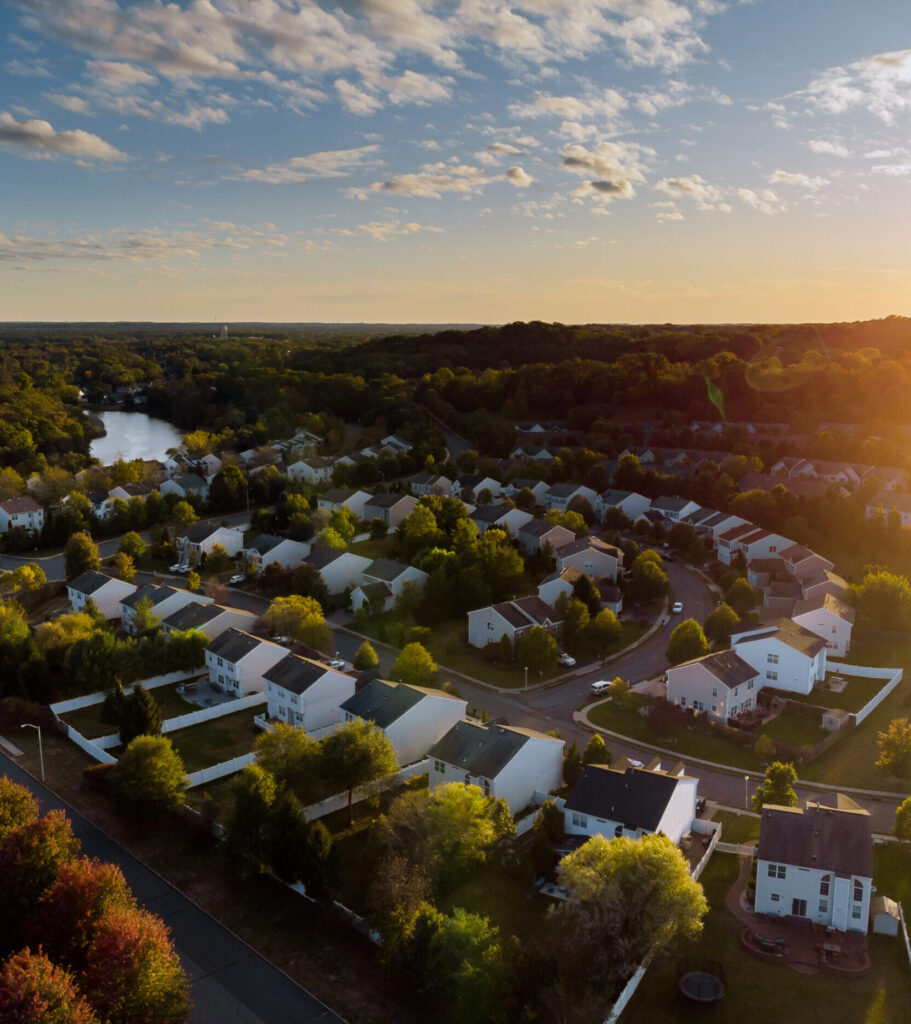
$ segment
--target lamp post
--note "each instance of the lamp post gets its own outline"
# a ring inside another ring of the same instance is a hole
[[[749,809],[749,795],[748,791],[749,781],[749,776],[744,774],[745,790],[745,806],[748,811]]]
[[[21,729],[28,728],[35,728],[38,734],[39,755],[40,761],[41,777],[43,783],[45,780],[45,773],[43,755],[43,751],[41,733],[41,729],[38,725],[30,723],[25,723],[21,725]]]
[[[526,693],[527,691],[528,668],[526,665],[524,668],[525,677],[524,675],[524,689]]]

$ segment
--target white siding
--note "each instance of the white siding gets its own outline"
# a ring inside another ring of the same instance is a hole
[[[91,595],[87,595],[77,591],[71,587],[67,588],[68,595],[73,612],[81,612],[90,596],[101,614],[107,619],[117,619],[121,617],[120,601],[136,591],[137,587],[132,584],[122,580],[111,579]]]
[[[427,695],[383,731],[395,748],[398,761],[403,766],[419,761],[457,722],[466,718],[467,701]]]
[[[843,931],[867,932],[872,879],[855,876],[850,878],[840,877],[825,868],[802,868],[792,865],[770,864],[776,874],[774,878],[769,875],[770,861],[758,860],[757,868],[755,910],[759,913],[789,917],[794,911],[794,900],[806,900],[806,918],[814,922]],[[853,900],[856,882],[862,886],[862,898],[858,903]],[[821,895],[821,882],[827,874],[829,880],[828,895]],[[784,878],[777,877],[783,867]]]

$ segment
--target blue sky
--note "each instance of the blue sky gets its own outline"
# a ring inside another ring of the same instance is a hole
[[[12,0],[1,3],[0,100],[0,319],[64,319],[418,321],[733,321],[840,320],[910,313],[911,249],[907,242],[911,164],[911,9],[905,0],[727,0],[202,0]]]

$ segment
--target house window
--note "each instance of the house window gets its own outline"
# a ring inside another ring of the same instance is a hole
[[[748,690],[752,690],[754,686],[754,680],[749,680],[747,686]]]
[[[772,878],[779,878],[784,879],[786,876],[786,866],[784,865],[768,864],[768,876]]]
[[[806,916],[807,910],[807,903],[806,899],[792,898],[792,915],[801,917]]]
[[[685,697],[681,697],[680,700],[680,706],[682,707],[686,707],[687,702]]]
[[[820,896],[829,896],[829,886],[830,882],[828,874],[822,878],[820,882],[820,887],[819,892]]]
[[[586,815],[577,812],[573,812],[572,817],[572,824],[577,827],[587,827],[588,823]]]
[[[837,633],[837,626],[833,625],[831,628],[832,635]]]
[[[862,902],[864,895],[864,890],[863,883],[855,880],[853,888],[853,900],[856,902]]]
[[[855,907],[852,911],[852,919],[859,920],[861,917],[861,907]]]
[[[618,824],[615,828],[614,833],[614,838],[618,838],[622,837],[623,832],[623,828],[622,824]]]
[[[297,712],[295,713],[296,721],[301,722],[303,718],[303,716],[301,712]]]
[[[780,901],[780,895],[777,893],[773,893],[771,894],[770,895],[770,901],[772,902],[776,902],[776,903]]]
[[[223,658],[219,657],[217,659],[217,663],[218,667],[223,667],[224,661],[223,663]]]
[[[716,698],[717,698],[718,694],[718,692],[717,688],[713,688],[712,692],[712,696]]]
[[[767,679],[773,681],[777,681],[778,677],[777,671],[767,671],[766,676]]]
[[[441,774],[445,774],[445,763],[439,760],[434,760],[434,772]]]
[[[779,656],[776,654],[771,654],[771,653],[767,655],[767,662],[770,664],[778,664],[779,660]]]
[[[712,705],[712,707],[711,709],[713,713],[717,713],[717,705]]]
[[[485,778],[483,781],[483,787],[485,796],[491,796],[491,785],[490,780]]]
[[[820,899],[818,906],[818,913],[828,913],[828,899]]]

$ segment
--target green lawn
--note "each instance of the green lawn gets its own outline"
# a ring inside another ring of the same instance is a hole
[[[740,944],[741,923],[725,908],[724,896],[738,875],[738,857],[715,853],[701,879],[711,907],[701,939],[677,955],[660,958],[653,963],[622,1018],[624,1024],[678,1024],[690,1021],[745,1024],[765,1024],[769,1021],[790,1021],[801,1024],[906,1024],[911,990],[911,971],[899,941],[871,936],[870,950],[873,963],[869,974],[859,979],[845,979],[824,974],[808,975],[796,972],[783,965],[765,963],[749,955]],[[678,977],[688,969],[718,970],[727,989],[724,999],[713,1007],[702,1007],[686,1003],[677,992]]]
[[[829,734],[819,726],[819,719],[811,719],[785,712],[771,720],[761,727],[760,732],[776,742],[800,748],[811,748]]]
[[[117,731],[116,727],[101,721],[100,716],[102,705],[101,703],[60,716],[64,721],[76,729],[87,739],[95,739]],[[174,683],[166,686],[154,688],[150,692],[161,707],[163,720],[199,710],[198,706],[187,701],[175,691],[180,683]]]
[[[878,893],[902,903],[906,911],[911,909],[911,844],[894,842],[874,845],[873,857],[874,869],[874,880]]]
[[[173,732],[168,735],[183,760],[188,773],[226,761],[251,751],[259,731],[253,721],[256,711],[252,708]]]
[[[781,691],[773,691],[796,702],[829,708],[837,708],[853,713],[861,710],[880,690],[888,681],[884,679],[874,679],[859,677],[844,677],[848,679],[847,686],[840,692],[815,689],[808,695],[804,695]],[[837,669],[830,674],[839,675]]]
[[[722,833],[721,842],[744,844],[752,840],[758,839],[760,820],[758,816],[752,816],[744,814],[739,814],[725,810],[718,810],[713,816],[712,820],[722,822]]]
[[[517,870],[515,874],[509,874],[496,864],[490,864],[475,873],[439,904],[441,910],[449,914],[455,907],[462,907],[471,912],[489,918],[492,925],[498,927],[502,935],[514,935],[521,940],[526,936],[537,934],[545,927],[545,916],[553,901],[531,890],[529,882],[531,871]]]
[[[354,553],[373,560],[380,558],[390,558],[397,542],[394,534],[390,534],[380,539],[367,539],[351,544],[348,550]]]

